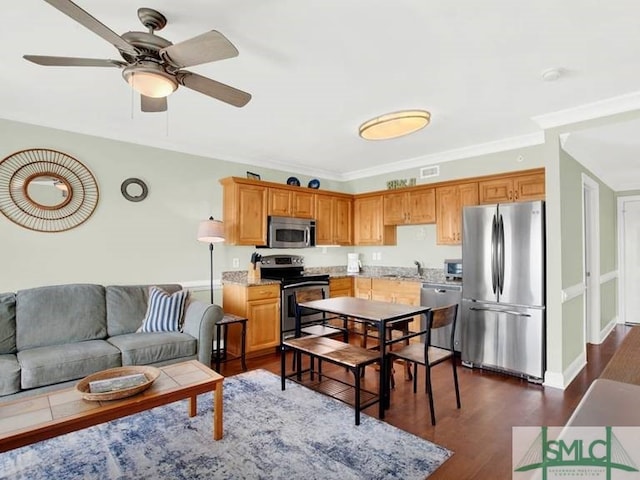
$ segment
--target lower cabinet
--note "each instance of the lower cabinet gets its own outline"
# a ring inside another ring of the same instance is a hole
[[[246,350],[247,356],[255,356],[265,353],[273,353],[273,349],[280,345],[280,284],[254,285],[227,284],[223,285],[223,308],[225,312],[248,318],[247,325]],[[236,354],[240,352],[241,341],[240,330],[233,327],[229,329],[228,344],[229,353]]]
[[[347,297],[352,296],[352,277],[340,277],[336,278],[330,278],[330,297]]]
[[[390,279],[370,278],[355,278],[354,285],[354,297],[390,302],[411,305],[420,305],[420,297],[421,283],[419,282]],[[419,331],[421,318],[417,316],[412,321],[409,327],[410,331]],[[417,336],[415,341],[419,341]]]

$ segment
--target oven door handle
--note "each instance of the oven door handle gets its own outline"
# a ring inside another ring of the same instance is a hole
[[[328,286],[330,282],[326,281],[305,281],[297,283],[291,284],[290,284],[283,286],[282,287],[283,290],[289,290],[295,288],[305,287],[322,286]]]

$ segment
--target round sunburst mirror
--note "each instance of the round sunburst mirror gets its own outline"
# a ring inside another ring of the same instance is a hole
[[[0,162],[0,210],[9,220],[27,229],[44,232],[59,232],[74,228],[86,221],[93,213],[97,205],[99,193],[95,178],[87,168],[76,159],[64,153],[48,149],[30,149],[14,153]]]

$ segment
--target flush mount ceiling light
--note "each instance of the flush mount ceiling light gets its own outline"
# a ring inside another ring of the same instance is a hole
[[[144,61],[123,69],[123,76],[128,83],[139,93],[148,97],[157,98],[167,97],[177,89],[178,83],[175,77],[165,72],[161,66],[153,62]]]
[[[409,134],[421,129],[428,125],[430,121],[430,112],[423,110],[406,110],[383,115],[370,120],[362,124],[359,128],[359,135],[366,140],[382,140],[395,138]]]

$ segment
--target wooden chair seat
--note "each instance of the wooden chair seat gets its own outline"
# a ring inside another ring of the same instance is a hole
[[[318,336],[323,336],[342,335],[344,330],[324,325],[319,325],[312,325],[301,329],[301,333],[305,335]]]
[[[423,343],[413,343],[397,351],[393,351],[394,356],[415,363],[423,364],[424,362],[425,348]],[[428,346],[428,355],[429,361],[432,366],[448,359],[453,356],[452,352],[446,349],[432,346]]]

